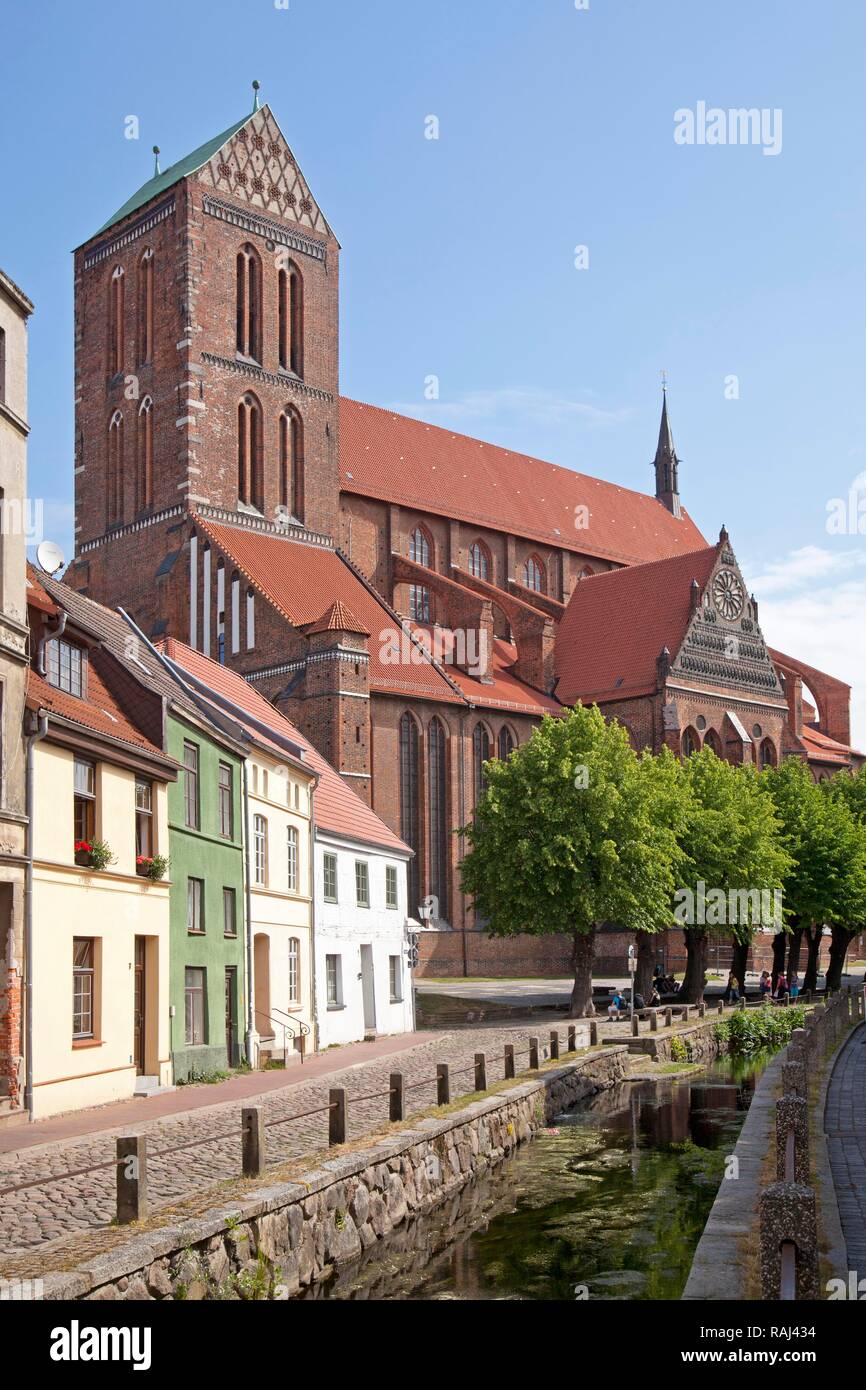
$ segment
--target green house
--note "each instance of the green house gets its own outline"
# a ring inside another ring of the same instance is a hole
[[[242,797],[243,756],[240,748],[201,717],[172,705],[167,722],[167,751],[182,767],[177,782],[170,786],[168,806],[170,870],[170,1041],[175,1083],[236,1066],[243,1060],[246,1007],[244,873]]]

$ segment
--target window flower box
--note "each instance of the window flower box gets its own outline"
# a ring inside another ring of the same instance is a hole
[[[161,881],[168,872],[169,860],[166,856],[157,854],[152,856],[146,856],[140,855],[136,857],[136,872],[139,876],[147,878],[152,881]]]
[[[77,839],[74,843],[74,856],[76,865],[80,867],[95,871],[103,870],[116,861],[116,857],[111,851],[107,842],[99,840],[90,841]]]

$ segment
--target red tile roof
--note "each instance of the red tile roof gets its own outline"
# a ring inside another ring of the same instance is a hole
[[[856,758],[864,756],[848,746],[840,743],[826,735],[817,728],[806,724],[803,728],[800,739],[806,750],[809,757],[820,761],[836,763],[846,766],[850,764],[852,752]]]
[[[451,679],[473,705],[532,715],[539,717],[545,713],[562,713],[562,707],[559,702],[521,681],[511,670],[517,659],[517,647],[503,640],[495,637],[490,657],[488,674],[490,679],[486,681],[457,667],[447,660],[443,661],[444,668]],[[411,628],[428,647],[439,640],[440,644],[449,637],[448,630],[412,623]],[[449,646],[445,650],[455,650]]]
[[[306,630],[306,635],[329,631],[339,631],[367,636],[371,635],[367,629],[362,625],[358,621],[349,610],[341,601],[337,599],[322,615],[319,620]]]
[[[26,599],[28,606],[32,606],[46,613],[51,614],[57,612],[57,606],[47,592],[42,583],[37,569],[28,562],[26,566]]]
[[[696,579],[702,590],[709,581],[722,543],[649,564],[597,574],[579,581],[557,630],[556,647],[557,697],[566,704],[600,702],[652,693],[657,687],[657,658],[666,646],[674,659],[682,644],[691,617],[691,580]]]
[[[303,750],[303,759],[320,778],[315,797],[315,821],[324,830],[390,851],[405,854],[411,853],[407,846],[343,780],[337,772],[318,752],[302,733],[242,676],[174,639],[168,639],[163,645],[167,655],[181,670],[187,672],[219,696],[223,696],[279,736],[289,739]],[[262,737],[255,728],[248,726],[257,739]]]
[[[93,662],[87,662],[87,699],[82,699],[57,689],[50,684],[32,668],[28,671],[27,703],[32,708],[42,708],[93,733],[106,736],[146,752],[165,762],[169,761],[161,749],[146,738],[128,717],[102,680]]]
[[[303,629],[320,619],[323,603],[340,599],[370,633],[370,684],[376,691],[459,702],[460,696],[426,658],[417,663],[387,660],[396,645],[392,633],[400,634],[400,625],[385,605],[349,563],[334,549],[217,522],[195,515],[200,528],[221,548],[264,596],[296,627]]]
[[[695,550],[706,541],[687,513],[677,519],[655,498],[522,454],[343,397],[340,402],[340,466],[342,490],[520,535],[547,544],[628,564],[641,563]],[[586,529],[576,530],[577,508],[589,507],[591,521]]]

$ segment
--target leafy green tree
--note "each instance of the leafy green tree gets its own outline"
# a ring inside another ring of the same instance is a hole
[[[683,846],[686,840],[690,814],[691,790],[686,780],[682,761],[668,747],[663,747],[659,755],[655,756],[647,752],[642,755],[640,761],[653,822],[658,826],[667,828],[672,837],[671,866],[675,884],[681,883],[689,861]],[[651,991],[658,933],[639,930],[636,934],[637,958],[635,990],[648,1001]],[[671,929],[674,924],[672,910],[666,928]]]
[[[562,717],[546,717],[530,738],[504,762],[493,760],[485,765],[486,788],[473,821],[464,831],[470,846],[461,866],[463,890],[473,896],[491,934],[569,934],[573,942],[572,1016],[592,1016],[592,968],[596,930],[608,919],[632,930],[657,931],[668,925],[678,847],[671,830],[653,819],[652,778],[632,750],[625,729],[606,722],[597,708],[577,708]]]
[[[702,891],[709,896],[722,890],[728,907],[735,902],[734,922],[728,909],[722,922],[708,910],[704,921],[684,919],[684,931],[688,960],[681,992],[686,1002],[700,1002],[704,992],[709,930],[729,931],[738,947],[742,971],[754,929],[752,911],[742,912],[742,895],[748,894],[754,906],[754,894],[772,894],[781,889],[790,860],[779,840],[779,825],[772,800],[753,767],[733,765],[718,758],[711,749],[705,748],[691,755],[682,765],[689,796],[688,818],[681,844],[688,857],[687,870],[681,887],[690,890],[696,906]],[[675,913],[677,921],[685,918],[679,907]],[[740,896],[731,900],[732,891]]]
[[[845,811],[836,824],[836,830],[839,856],[844,860],[843,879],[837,901],[824,919],[830,923],[832,936],[827,978],[827,989],[840,989],[845,959],[852,939],[866,924],[866,766],[855,775],[843,772],[819,784],[822,794],[838,811]],[[849,816],[852,825],[846,824]]]

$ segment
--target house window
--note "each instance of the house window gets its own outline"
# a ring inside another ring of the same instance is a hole
[[[290,938],[288,945],[288,996],[290,1002],[297,1003],[300,999],[300,943],[298,939]]]
[[[199,779],[199,751],[197,745],[185,741],[183,747],[185,825],[190,828],[199,829],[200,823]]]
[[[234,888],[223,887],[223,906],[224,936],[232,938],[237,937],[237,925],[236,892]]]
[[[225,838],[231,839],[233,835],[233,772],[231,766],[220,762],[219,767],[219,824],[220,834]]]
[[[409,912],[414,913],[417,909],[420,893],[420,880],[418,864],[420,811],[419,804],[419,743],[418,726],[408,710],[401,718],[399,727],[400,743],[400,804],[401,838],[415,852],[408,865]]]
[[[76,758],[74,762],[74,837],[76,842],[92,842],[95,835],[96,805],[95,784],[95,763]]]
[[[341,1008],[342,1001],[341,956],[328,954],[326,958],[326,990],[327,1008],[332,1009]]]
[[[73,938],[73,1040],[94,1038],[94,939]]]
[[[262,456],[262,412],[257,398],[248,392],[238,404],[237,419],[238,443],[238,498],[241,503],[262,510],[263,505]]]
[[[412,584],[409,589],[409,615],[415,622],[427,623],[431,621],[431,611],[429,590],[424,586]]]
[[[299,376],[303,376],[303,289],[300,273],[292,262],[288,268],[279,271],[278,282],[278,315],[279,361],[280,367]]]
[[[357,907],[369,908],[370,904],[369,891],[369,869],[366,861],[355,861],[356,903]]]
[[[204,880],[190,877],[188,881],[187,906],[187,929],[189,934],[204,934],[205,930],[204,909]]]
[[[448,897],[448,847],[450,835],[447,810],[447,765],[445,731],[439,719],[433,717],[428,730],[428,801],[429,835],[429,892],[438,899],[438,916],[447,919]]]
[[[390,1003],[402,1002],[402,958],[398,955],[390,955],[389,960],[389,977]]]
[[[489,579],[489,556],[487,550],[481,543],[476,541],[470,548],[469,557],[470,574],[485,581]]]
[[[514,749],[515,745],[514,739],[510,729],[504,725],[499,732],[498,741],[498,758],[502,761],[506,761]]]
[[[524,567],[524,580],[526,587],[540,593],[544,593],[544,571],[540,560],[535,556],[531,556],[526,561]]]
[[[386,865],[385,870],[385,890],[386,908],[394,910],[398,909],[398,878],[396,865]]]
[[[429,539],[425,531],[416,526],[410,537],[409,548],[409,557],[412,561],[425,567],[430,567],[431,548]]]
[[[205,1025],[205,972],[203,968],[185,967],[185,1040],[187,1045],[191,1046],[204,1044],[206,1040]]]
[[[325,853],[323,857],[324,897],[326,902],[338,903],[337,855],[330,853]]]
[[[254,832],[253,836],[254,848],[254,881],[257,886],[265,886],[267,881],[267,823],[266,818],[257,814],[254,818]]]
[[[47,645],[46,677],[50,685],[78,697],[83,697],[85,692],[85,656],[82,648],[61,639],[53,639]]]
[[[303,427],[300,415],[293,407],[287,407],[280,416],[279,425],[280,455],[280,501],[285,511],[297,520],[302,521],[304,508],[304,458]]]
[[[150,858],[154,851],[153,812],[153,790],[152,783],[146,779],[136,778],[135,789],[136,832],[135,843],[137,858]]]
[[[486,783],[484,775],[484,764],[490,757],[490,739],[486,727],[479,722],[475,727],[473,734],[473,775],[475,804],[476,808],[486,788]]]
[[[288,892],[296,892],[298,888],[298,831],[290,825],[287,830],[287,852]]]
[[[243,356],[261,361],[261,263],[252,245],[246,244],[239,251],[236,260],[236,350]]]

